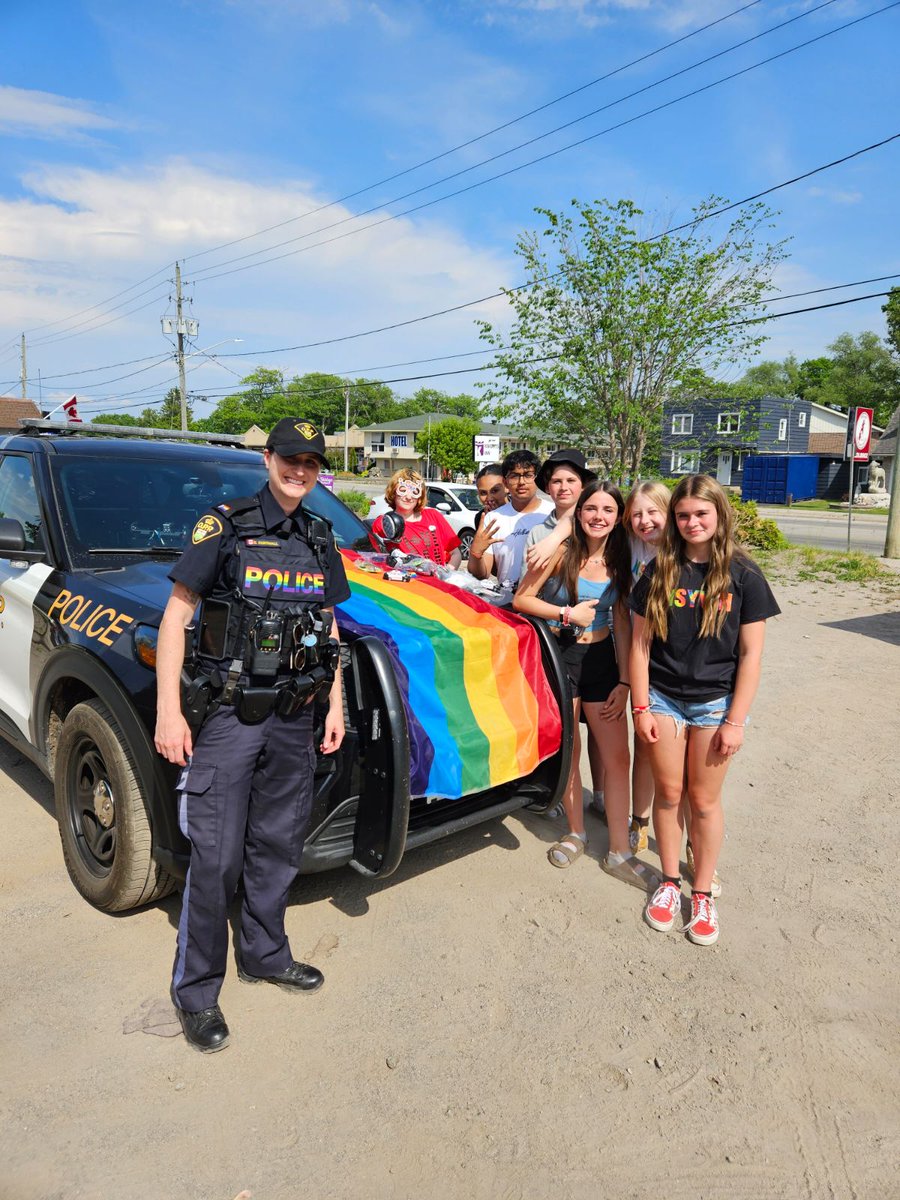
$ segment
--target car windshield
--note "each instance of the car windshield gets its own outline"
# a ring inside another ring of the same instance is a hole
[[[137,459],[106,456],[58,456],[52,465],[62,523],[73,567],[98,566],[98,557],[106,553],[112,556],[137,555],[175,557],[182,551],[199,516],[213,505],[256,493],[267,477],[262,461],[236,461],[148,456]],[[333,523],[337,545],[360,549],[372,549],[366,530],[361,521],[335,497],[318,485],[305,506]]]

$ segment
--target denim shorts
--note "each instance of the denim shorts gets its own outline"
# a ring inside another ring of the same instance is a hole
[[[651,687],[649,691],[650,711],[657,715],[671,717],[675,723],[677,736],[682,726],[717,728],[728,714],[733,697],[731,693],[709,701],[691,701],[674,699]]]

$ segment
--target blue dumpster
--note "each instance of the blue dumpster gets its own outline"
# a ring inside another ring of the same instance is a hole
[[[750,500],[770,504],[786,504],[789,496],[795,501],[815,498],[818,468],[818,455],[753,455],[747,457],[744,463],[741,495],[743,500]]]

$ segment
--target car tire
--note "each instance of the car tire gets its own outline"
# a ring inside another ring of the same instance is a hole
[[[470,549],[475,535],[475,531],[471,529],[465,529],[459,533],[461,555],[463,559],[467,559],[469,555]]]
[[[65,719],[58,743],[55,764],[55,792],[56,812],[65,862],[74,886],[93,905],[107,911],[124,911],[158,899],[173,890],[175,880],[155,862],[152,852],[152,834],[136,770],[127,748],[125,734],[112,714],[100,700],[94,699],[75,705]]]

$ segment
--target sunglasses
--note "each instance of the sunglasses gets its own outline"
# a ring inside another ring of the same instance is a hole
[[[396,487],[396,493],[403,494],[413,499],[419,498],[422,494],[423,489],[421,484],[411,481],[400,481]]]

